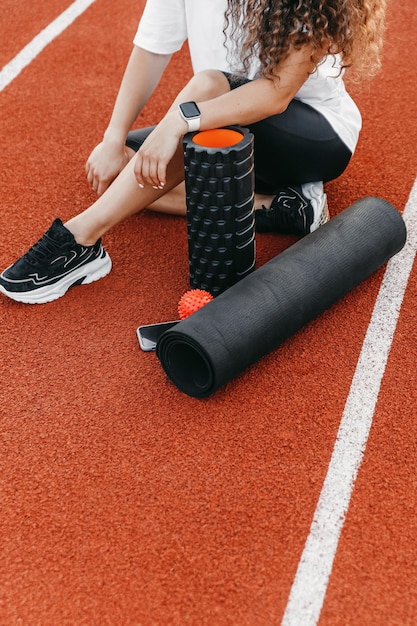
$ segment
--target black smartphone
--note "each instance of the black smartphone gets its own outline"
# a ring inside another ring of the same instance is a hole
[[[171,328],[177,324],[180,320],[175,320],[177,321],[172,321],[152,324],[140,326],[137,329],[137,335],[141,349],[144,351],[155,351],[157,343],[162,334],[167,330]]]

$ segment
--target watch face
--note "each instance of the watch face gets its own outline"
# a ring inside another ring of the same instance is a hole
[[[179,105],[182,112],[185,118],[191,118],[200,116],[200,111],[198,107],[195,102],[187,102]]]

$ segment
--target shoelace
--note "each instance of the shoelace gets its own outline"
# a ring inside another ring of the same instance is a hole
[[[268,209],[265,206],[261,207],[265,210],[266,214],[271,220],[273,227],[278,230],[281,229],[289,230],[305,228],[305,218],[304,214],[300,209],[288,208],[284,206],[278,206]]]
[[[52,239],[45,233],[41,239],[30,248],[24,256],[25,260],[30,264],[35,265],[41,262],[50,257],[51,254],[55,253],[58,249],[60,244]]]

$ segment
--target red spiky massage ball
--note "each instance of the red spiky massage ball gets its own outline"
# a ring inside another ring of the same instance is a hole
[[[182,320],[186,318],[192,314],[212,300],[213,300],[213,296],[208,292],[204,290],[198,289],[193,289],[184,293],[179,301],[178,306],[178,311],[180,319]]]

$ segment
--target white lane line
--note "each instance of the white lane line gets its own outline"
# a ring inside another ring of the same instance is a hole
[[[327,589],[340,536],[356,479],[366,446],[378,397],[405,291],[415,258],[417,246],[417,183],[416,179],[403,215],[407,228],[407,240],[403,249],[388,262],[359,358],[343,414],[331,460],[306,543],[298,567],[282,622],[282,626],[317,626]]]
[[[0,72],[0,92],[12,82],[20,73],[29,64],[39,55],[42,50],[58,36],[96,0],[76,0],[61,14],[44,29],[11,60],[8,64],[4,66]]]

